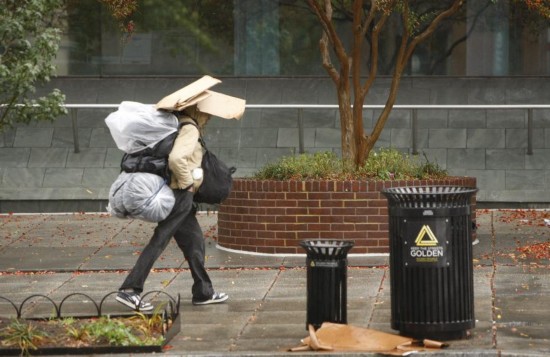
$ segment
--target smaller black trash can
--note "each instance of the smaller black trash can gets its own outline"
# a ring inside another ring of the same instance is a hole
[[[402,334],[415,338],[448,339],[457,339],[465,337],[467,330],[475,327],[472,246],[472,214],[470,202],[477,188],[446,186],[425,187],[398,187],[382,190],[388,201],[390,252],[391,326]]]
[[[354,244],[352,241],[327,240],[322,240],[318,241],[303,241],[299,243],[306,251],[307,255],[306,261],[307,271],[307,306],[306,331],[310,323],[317,330],[324,322],[347,323],[347,254]]]

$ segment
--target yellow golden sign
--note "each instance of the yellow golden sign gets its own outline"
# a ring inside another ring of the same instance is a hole
[[[415,241],[416,246],[425,247],[436,246],[438,245],[438,241],[435,236],[434,234],[428,225],[423,225]]]

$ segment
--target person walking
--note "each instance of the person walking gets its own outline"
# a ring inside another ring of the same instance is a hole
[[[210,118],[210,114],[200,110],[197,104],[179,110],[172,110],[178,118],[180,129],[168,158],[168,165],[171,173],[170,186],[173,190],[175,198],[175,203],[171,212],[164,220],[159,222],[149,242],[143,250],[133,268],[120,287],[116,297],[117,301],[137,311],[150,311],[154,306],[150,303],[142,300],[140,295],[143,291],[145,282],[154,264],[173,237],[188,263],[193,280],[192,291],[192,304],[197,305],[203,305],[221,303],[227,301],[229,297],[225,292],[215,292],[210,278],[205,268],[205,245],[203,233],[195,215],[197,208],[193,201],[193,196],[202,183],[202,169],[200,168],[203,152],[200,140],[201,132]],[[193,84],[215,79],[206,76]],[[244,110],[244,101],[239,99],[238,105]],[[229,113],[227,117],[240,118],[241,112],[239,116]],[[211,111],[218,115],[225,115],[217,112],[218,108]],[[205,89],[199,87],[200,92]],[[169,109],[179,109],[175,107]],[[205,110],[209,110],[207,105]]]
[[[171,174],[169,186],[173,190],[175,199],[174,206],[166,218],[158,223],[150,240],[143,250],[134,266],[120,287],[116,297],[117,301],[135,310],[142,311],[151,311],[154,305],[141,299],[145,282],[154,264],[173,237],[188,263],[193,281],[193,285],[191,289],[193,305],[219,304],[230,298],[227,294],[215,291],[204,265],[205,261],[205,246],[203,233],[195,215],[198,208],[192,199],[203,181],[203,173],[201,167],[203,148],[200,140],[202,131],[212,115],[225,119],[240,119],[244,113],[245,100],[208,90],[222,81],[208,76],[204,76],[198,80],[163,98],[156,105],[156,109],[170,111],[177,116],[180,128],[168,158],[168,166]]]

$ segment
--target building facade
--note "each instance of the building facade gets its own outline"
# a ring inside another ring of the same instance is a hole
[[[117,104],[127,99],[150,104],[207,73],[224,81],[215,90],[246,99],[249,106],[242,121],[211,120],[206,135],[208,146],[229,164],[237,167],[237,176],[248,177],[266,163],[285,155],[326,150],[340,152],[339,112],[334,108],[263,108],[262,105],[316,105],[337,104],[335,87],[322,67],[317,46],[321,28],[303,1],[281,0],[183,1],[142,1],[134,19],[137,30],[128,38],[124,37],[98,2],[83,2],[67,11],[65,33],[57,60],[58,76],[44,89],[59,88],[67,95],[67,104],[83,104],[81,108],[51,124],[43,123],[17,127],[0,135],[0,208],[1,212],[72,211],[103,211],[110,186],[118,174],[121,153],[114,144],[103,120],[114,108],[85,108],[93,104]],[[550,104],[550,25],[522,9],[515,8],[507,2],[468,1],[460,15],[444,24],[432,40],[419,47],[409,64],[398,95],[397,105],[529,105]],[[454,108],[394,109],[377,146],[398,148],[439,164],[454,175],[476,176],[479,188],[478,200],[481,205],[539,207],[550,203],[550,109],[542,107],[514,109]],[[381,47],[380,74],[366,100],[365,105],[384,104],[387,98],[391,64],[400,31],[397,20],[393,19]],[[367,108],[364,112],[365,130],[372,128],[380,110]],[[350,26],[347,14],[341,12],[337,29],[344,35]]]

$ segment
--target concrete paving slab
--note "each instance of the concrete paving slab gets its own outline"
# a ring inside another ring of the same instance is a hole
[[[205,355],[212,356],[226,356],[232,345],[231,343],[232,339],[221,338],[219,339],[206,339],[203,337],[192,337],[184,335],[182,331],[170,341],[170,345],[172,348],[165,353],[170,356],[178,356],[182,355],[195,356]],[[211,330],[211,326],[207,325],[204,329],[200,329],[200,331]]]
[[[210,271],[209,275],[213,283],[214,289],[217,291],[226,293],[230,296],[230,300],[245,300],[257,301],[262,300],[269,290],[273,282],[277,275],[277,271],[269,270],[226,270],[224,271]],[[185,293],[190,292],[192,284],[191,274],[189,272],[180,274],[172,283],[169,289],[177,289]]]
[[[22,247],[51,247],[55,246],[64,247],[82,246],[89,247],[101,247],[113,237],[120,227],[120,223],[115,221],[110,217],[106,215],[70,214],[72,215],[53,215],[46,220],[38,221],[35,227],[14,243],[15,246]]]
[[[478,240],[477,244],[473,245],[472,249],[472,253],[474,258],[473,260],[474,264],[489,265],[493,265],[493,258],[494,244],[492,235],[488,234],[482,234],[478,233],[477,236]]]
[[[177,336],[170,341],[170,347],[165,354],[169,356],[194,355],[198,356],[202,355],[215,356],[222,356],[227,355],[231,345],[229,344],[227,339],[211,340],[205,340],[201,337],[193,338],[189,337],[181,338],[181,332]]]
[[[237,337],[241,333],[242,325],[245,321],[240,321],[240,323],[228,324],[224,321],[218,320],[217,322],[211,321],[190,325],[182,324],[182,329],[181,334],[183,338],[201,338],[205,341],[223,340],[228,341]]]
[[[206,266],[211,267],[242,268],[251,268],[259,266],[269,268],[277,268],[285,265],[283,257],[261,255],[249,254],[242,254],[224,250],[217,247],[211,239],[206,239]]]
[[[260,313],[268,312],[268,313],[272,312],[289,311],[299,311],[300,314],[305,313],[307,305],[305,297],[301,298],[294,298],[290,297],[285,299],[267,299],[262,301],[258,309]]]
[[[288,308],[287,304],[287,309],[276,311],[273,310],[267,311],[261,309],[257,313],[252,319],[251,323],[262,325],[275,325],[298,324],[302,324],[302,327],[305,331],[306,319],[306,305],[301,303],[296,303],[292,308]]]
[[[385,266],[389,264],[389,254],[379,255],[375,255],[366,257],[365,255],[356,255],[350,254],[347,259],[348,261],[348,267],[366,267],[364,266],[380,267]]]
[[[478,301],[475,299],[484,300],[490,300],[494,292],[492,290],[491,280],[493,279],[494,269],[492,266],[487,267],[481,266],[474,266],[474,272],[475,272],[473,277],[474,281],[473,285],[474,289],[474,293],[475,301]]]
[[[499,295],[522,295],[541,294],[546,295],[550,294],[550,289],[549,266],[544,266],[528,265],[526,266],[508,266],[498,267],[498,273],[495,277],[495,283],[497,287]]]
[[[0,320],[5,319],[16,318],[17,316],[17,309],[12,305],[6,302],[2,301],[0,301]]]
[[[495,240],[494,255],[496,263],[500,265],[528,264],[534,263],[537,264],[548,264],[548,260],[545,259],[541,260],[529,255],[525,255],[519,250],[528,246],[549,241],[543,236],[529,236],[523,235],[520,240],[516,234],[500,234],[496,240]]]
[[[96,250],[88,259],[84,261],[80,267],[81,270],[102,270],[125,269],[131,269],[134,265],[140,253],[140,249],[135,247],[104,247]]]
[[[122,269],[131,269],[134,265],[141,252],[141,247],[105,247],[100,249],[81,265],[81,270],[99,270]],[[158,269],[188,267],[182,254],[177,247],[176,250],[167,248],[155,263],[154,268]]]
[[[355,312],[359,312],[361,319],[366,319],[366,323],[370,320],[372,313],[376,307],[378,301],[376,297],[371,297],[367,298],[363,297],[348,297],[347,309],[348,313],[348,319],[356,318],[357,317]]]
[[[548,298],[547,294],[541,295],[537,294],[535,295],[501,295],[496,299],[495,304],[496,321],[499,325],[518,326],[526,325],[539,326],[548,325],[548,319],[550,316],[550,307],[547,302]],[[550,338],[550,334],[547,336]]]
[[[72,293],[82,293],[87,295],[96,300],[100,299],[109,292],[117,290],[120,284],[124,278],[126,273],[104,272],[92,272],[80,273],[76,272],[58,289],[52,293],[51,297],[60,300],[65,296]]]
[[[279,288],[271,290],[265,298],[267,300],[281,299],[287,301],[285,300],[292,299],[303,298],[307,296],[307,290],[304,283],[304,286],[297,286],[293,287]]]
[[[17,240],[21,239],[38,225],[39,225],[42,220],[48,218],[42,218],[45,216],[35,215],[10,215],[0,214],[0,229],[1,233],[0,237],[0,251],[7,246],[14,244]]]
[[[213,282],[216,282],[215,289],[219,291],[224,291],[231,297],[235,299],[248,299],[263,300],[272,291],[274,282],[278,277],[278,272],[275,270],[263,270],[255,271],[243,270],[238,272],[238,274],[228,279],[224,279],[219,272],[210,272],[210,275]]]
[[[382,268],[370,269],[348,268],[347,273],[348,279],[347,283],[348,287],[348,295],[351,296],[355,295],[362,296],[373,297],[377,296],[381,287],[380,282],[389,277],[389,269]]]
[[[467,351],[474,349],[478,351],[493,347],[493,333],[492,324],[486,323],[476,323],[476,327],[469,331],[469,335],[467,338],[459,339],[448,341],[450,345],[449,349],[453,351],[458,352],[467,353]]]
[[[44,270],[48,271],[77,270],[85,260],[93,254],[97,248],[79,247],[62,247],[53,249],[48,247],[10,247],[0,251],[0,271],[12,272],[19,271],[37,271]]]
[[[61,286],[70,279],[72,274],[68,273],[3,273],[0,276],[1,287],[0,291],[2,296],[20,293],[42,293],[47,289],[48,294],[52,289],[51,287]]]
[[[298,267],[304,267],[306,264],[306,256],[304,253],[303,255],[299,254],[301,255],[291,256],[285,256],[283,260],[282,265],[289,268]]]
[[[277,338],[264,338],[260,339],[243,337],[238,340],[236,345],[232,348],[232,352],[238,355],[247,355],[251,353],[258,354],[258,353],[267,356],[279,354],[290,355],[298,357],[303,355],[296,352],[287,352],[288,349],[300,345],[300,339],[305,337],[308,335],[304,332],[300,337],[295,337],[285,338],[281,337]],[[324,355],[328,355],[325,352]]]
[[[253,318],[253,311],[245,313],[242,311],[233,311],[230,303],[222,309],[218,307],[213,309],[195,306],[183,306],[185,307],[182,311],[182,326],[187,326],[188,335],[199,337],[198,332],[193,332],[194,326],[205,324],[234,326],[236,328],[239,326],[243,326],[247,323],[249,319]],[[236,336],[239,334],[239,330],[230,332]],[[223,310],[223,314],[214,315],[215,313]]]
[[[511,351],[517,351],[518,356],[528,351],[532,353],[536,352],[542,355],[550,355],[550,337],[548,333],[548,326],[522,326],[507,328],[497,328],[497,341],[496,348]]]
[[[120,220],[119,226],[116,232],[113,236],[110,244],[143,246],[148,242],[152,235],[156,224],[148,222],[137,220]]]
[[[474,317],[477,330],[483,326],[492,326],[494,319],[494,311],[492,303],[490,299],[481,299],[474,296]]]
[[[477,233],[486,234],[490,234],[492,230],[493,224],[492,226],[493,216],[493,210],[483,209],[477,209],[476,212],[476,225]]]
[[[301,338],[307,336],[304,323],[300,321],[296,323],[267,324],[249,323],[244,329],[239,339],[240,342],[243,339],[253,339],[257,340],[268,339],[286,339]]]

